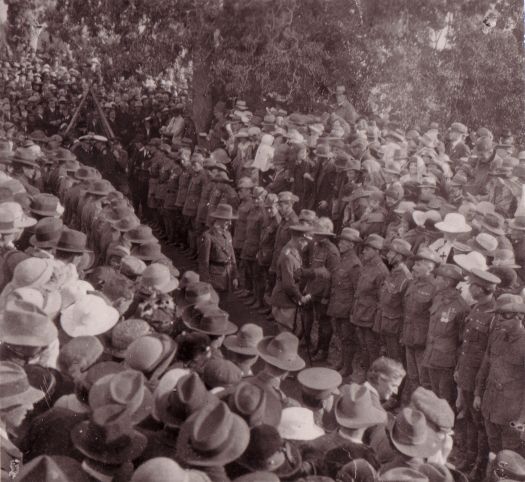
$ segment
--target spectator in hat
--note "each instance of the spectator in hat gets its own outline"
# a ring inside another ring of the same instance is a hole
[[[339,264],[332,274],[329,300],[326,314],[331,317],[331,321],[336,338],[341,341],[341,360],[334,368],[341,371],[343,377],[349,376],[353,370],[353,358],[358,349],[355,337],[355,328],[349,319],[350,314],[354,301],[354,295],[358,282],[361,266],[361,262],[357,255],[357,248],[362,241],[358,231],[348,228],[343,228],[337,243],[341,256]]]
[[[252,368],[257,361],[259,356],[257,348],[258,343],[263,339],[263,331],[261,327],[255,324],[250,323],[246,323],[241,326],[236,334],[227,336],[224,341],[223,345],[225,348],[225,356],[237,365],[241,369],[243,377],[253,376]]]
[[[455,400],[455,386],[453,377],[458,349],[461,339],[461,333],[464,320],[470,310],[460,293],[456,288],[457,284],[463,280],[463,274],[458,266],[450,264],[442,264],[435,271],[435,279],[436,291],[431,306],[426,345],[423,357],[423,364],[428,370],[431,385],[432,389],[437,396],[446,400],[453,407]]]
[[[16,436],[19,428],[23,422],[27,414],[33,407],[33,405],[44,397],[44,393],[34,388],[30,385],[26,374],[21,366],[15,363],[6,361],[1,361],[0,366],[0,430],[1,450],[1,471],[2,477],[6,480],[13,477],[13,473],[16,474],[22,463],[22,453],[14,443],[10,441],[10,437]]]
[[[490,336],[481,366],[476,377],[474,408],[481,411],[484,419],[490,451],[496,453],[504,449],[512,450],[525,457],[525,453],[519,431],[515,427],[523,425],[525,420],[525,393],[522,382],[524,378],[525,340],[525,327],[523,323],[525,316],[525,303],[521,295],[503,294],[498,297],[495,308],[496,318],[494,330]]]
[[[192,482],[211,482],[211,479],[201,472],[196,470],[185,470],[175,461],[168,457],[157,456],[148,460],[142,464],[136,469],[131,478],[131,482],[153,482],[160,480],[167,482],[171,481]]]
[[[487,462],[488,444],[482,418],[479,410],[474,409],[475,387],[476,376],[482,363],[483,355],[486,350],[495,306],[494,293],[500,281],[496,276],[478,268],[472,268],[469,273],[469,291],[475,302],[464,321],[463,338],[454,376],[459,390],[460,402],[463,409],[467,426],[465,445],[465,456],[457,468],[466,472],[472,469],[475,473]]]
[[[380,344],[378,334],[372,330],[377,313],[379,298],[379,287],[388,274],[388,269],[381,259],[380,254],[384,246],[384,239],[380,236],[376,234],[371,234],[363,242],[361,274],[359,278],[354,297],[354,304],[351,315],[350,321],[357,327],[357,331],[362,352],[363,367],[366,371],[377,357],[378,359]]]
[[[372,402],[370,391],[364,386],[352,383],[341,388],[341,393],[335,402],[334,411],[338,429],[305,444],[302,450],[303,459],[314,469],[310,472],[335,477],[340,468],[352,460],[363,458],[376,468],[380,467],[371,448],[362,441],[366,428],[386,422],[386,413],[381,408],[377,408]]]
[[[431,388],[427,370],[423,364],[423,358],[427,337],[430,315],[430,308],[436,292],[436,287],[433,272],[440,263],[440,259],[436,252],[429,248],[422,246],[413,258],[415,260],[412,270],[413,279],[409,281],[404,297],[404,313],[401,342],[405,347],[407,366],[408,385],[405,390],[408,396],[420,385],[426,388]]]
[[[446,148],[446,154],[448,155],[452,162],[457,162],[461,158],[470,156],[470,148],[465,144],[465,140],[468,134],[468,130],[466,126],[459,122],[453,122],[448,131],[448,142],[445,144]]]
[[[390,358],[400,361],[403,359],[402,348],[399,342],[403,320],[403,300],[405,292],[412,277],[406,263],[411,256],[411,247],[409,243],[403,239],[394,238],[388,246],[386,255],[386,259],[391,269],[380,289],[379,298],[379,313],[376,322],[376,327],[378,332],[381,336],[386,349],[386,355]]]
[[[289,227],[292,237],[283,248],[281,253],[276,263],[276,283],[273,290],[270,302],[272,307],[272,314],[278,324],[280,331],[297,331],[300,320],[298,311],[300,306],[310,301],[311,296],[303,293],[298,282],[300,271],[303,265],[302,254],[306,248],[308,242],[306,236],[311,230],[310,226],[297,224]]]

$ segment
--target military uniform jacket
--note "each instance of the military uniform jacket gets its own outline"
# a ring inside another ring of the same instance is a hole
[[[491,326],[494,316],[493,310],[495,305],[494,299],[481,304],[477,302],[472,308],[465,320],[465,327],[463,333],[463,342],[459,352],[457,368],[458,378],[457,382],[459,387],[464,390],[473,392],[475,388],[475,380],[483,359],[488,342]]]
[[[257,259],[260,266],[270,266],[271,264],[274,252],[275,242],[277,230],[281,219],[279,214],[272,218],[265,214],[260,239],[259,249],[257,255]]]
[[[182,213],[186,216],[194,217],[197,213],[198,205],[204,184],[205,174],[203,171],[197,172],[199,173],[194,173],[191,177],[184,204]]]
[[[338,265],[340,260],[340,255],[338,250],[334,244],[328,239],[324,239],[313,243],[309,247],[308,260],[309,268],[303,271],[303,275],[307,273],[310,275],[305,287],[305,292],[312,295],[315,300],[328,299],[330,294],[331,275]]]
[[[239,202],[237,194],[234,188],[227,182],[219,180],[215,183],[215,187],[212,192],[210,196],[208,208],[208,223],[209,221],[209,214],[215,210],[220,203],[225,203],[231,205],[234,211],[238,208]]]
[[[172,168],[170,177],[167,183],[167,189],[166,196],[164,202],[164,209],[175,209],[177,206],[176,201],[177,201],[179,186],[179,178],[182,173],[182,168],[177,164]]]
[[[292,308],[296,307],[302,295],[299,284],[301,277],[301,269],[303,265],[302,257],[298,250],[294,247],[286,245],[283,249],[278,259],[276,270],[276,283],[273,290],[271,298],[271,305],[280,308]]]
[[[327,315],[336,318],[348,318],[350,314],[354,301],[354,297],[358,282],[361,270],[361,263],[354,250],[349,250],[344,253],[332,274],[330,290],[330,297],[327,311]]]
[[[235,227],[233,239],[233,245],[235,249],[241,250],[245,241],[247,224],[248,216],[252,208],[253,204],[253,200],[250,198],[240,202],[238,209],[238,218],[235,224]]]
[[[197,223],[206,224],[212,192],[216,189],[217,183],[207,174],[205,180],[202,190],[197,210],[196,221]]]
[[[462,297],[459,291],[453,287],[439,292],[435,296],[430,309],[430,314],[429,327],[426,346],[423,361],[423,365],[430,368],[454,368],[456,364],[456,358],[460,341],[460,333],[462,332],[464,320],[469,311],[469,307]]]
[[[378,308],[379,296],[379,290],[384,280],[388,274],[388,269],[379,256],[375,256],[370,262],[363,264],[355,293],[355,300],[352,312],[351,322],[356,325],[362,327],[372,328],[374,323]]]
[[[408,347],[418,348],[425,347],[430,317],[430,309],[436,290],[432,275],[421,279],[415,279],[410,281],[405,293],[403,302],[404,308],[404,313],[401,343]]]
[[[403,309],[404,295],[412,276],[409,270],[404,263],[400,263],[392,269],[382,284],[379,291],[379,307],[377,321],[375,327],[375,331],[382,334],[389,335],[400,335],[403,322]]]
[[[286,218],[282,217],[275,236],[275,242],[271,266],[270,270],[276,271],[276,267],[279,256],[283,248],[288,242],[291,238],[291,234],[289,230],[289,227],[298,223],[298,216],[293,210]]]
[[[263,206],[259,205],[254,205],[248,215],[246,227],[246,234],[245,239],[241,253],[241,259],[250,260],[255,260],[258,250],[265,214]]]
[[[178,179],[178,184],[177,195],[175,203],[176,207],[182,208],[184,205],[188,191],[191,178],[191,173],[185,168],[180,175]]]
[[[512,421],[522,421],[525,411],[525,331],[511,334],[496,328],[490,337],[484,359],[476,379],[476,394],[482,396],[482,413],[485,418],[496,424],[506,424]]]
[[[212,284],[213,288],[219,291],[227,291],[231,289],[233,279],[238,278],[236,262],[231,236],[229,232],[212,227],[203,234],[199,248],[199,272],[201,280]]]
[[[448,146],[447,153],[449,157],[452,161],[459,161],[460,158],[465,157],[470,157],[470,150],[466,144],[462,140],[453,145],[452,144]]]

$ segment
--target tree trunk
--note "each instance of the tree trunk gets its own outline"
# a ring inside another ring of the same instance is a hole
[[[193,119],[198,132],[207,132],[210,126],[213,108],[212,87],[212,80],[210,63],[208,58],[210,50],[202,38],[201,40],[194,43],[192,55],[193,63],[192,88],[192,105]]]

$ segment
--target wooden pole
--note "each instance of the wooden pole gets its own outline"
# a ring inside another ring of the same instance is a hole
[[[65,134],[66,136],[72,128],[73,128],[77,121],[81,109],[85,103],[89,90],[84,93],[84,94],[69,124],[66,129]]]
[[[115,136],[103,111],[97,98],[95,94],[90,87],[89,91],[91,94],[95,103],[97,110],[102,121],[103,126],[109,139],[113,139],[116,137]]]

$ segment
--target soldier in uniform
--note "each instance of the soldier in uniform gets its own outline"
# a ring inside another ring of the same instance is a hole
[[[502,450],[512,450],[525,457],[525,441],[520,439],[519,427],[525,425],[525,328],[523,324],[525,317],[525,304],[521,295],[503,294],[498,299],[495,309],[496,315],[494,331],[491,333],[482,364],[476,378],[474,405],[475,410],[481,409],[484,420],[490,451],[496,454]]]
[[[241,259],[244,265],[246,276],[252,280],[253,290],[253,296],[244,302],[259,309],[264,307],[263,301],[265,285],[263,277],[257,261],[256,256],[258,251],[262,228],[265,216],[264,201],[267,193],[265,189],[259,186],[255,186],[252,191],[253,203],[252,208],[248,214],[245,239],[241,253]]]
[[[480,413],[474,409],[475,387],[475,382],[488,342],[489,335],[494,317],[495,302],[494,297],[496,286],[500,283],[500,279],[491,273],[473,267],[469,274],[469,291],[475,302],[466,318],[462,337],[463,341],[459,352],[458,361],[454,376],[460,393],[460,405],[464,408],[466,427],[466,452],[465,457],[457,468],[464,471],[472,469],[474,473],[486,462],[488,455],[487,438]]]
[[[219,204],[216,210],[209,214],[214,223],[202,236],[199,246],[199,274],[202,281],[209,282],[212,286],[221,296],[221,301],[226,301],[229,293],[238,287],[238,274],[236,261],[230,231],[230,226],[232,221],[237,218],[233,213],[231,206],[226,204]]]
[[[251,179],[247,177],[244,177],[239,180],[237,185],[240,202],[238,209],[238,220],[236,224],[233,239],[233,246],[237,257],[239,257],[245,240],[247,223],[249,213],[252,209],[253,203],[252,191],[255,185]],[[252,279],[242,265],[243,279],[243,290],[239,294],[240,297],[251,297],[253,292]]]
[[[300,285],[301,273],[303,265],[303,254],[308,244],[307,234],[312,230],[311,226],[303,224],[297,225],[293,225],[288,228],[291,234],[291,238],[281,251],[276,264],[276,282],[274,286],[271,298],[272,314],[278,325],[279,330],[284,331],[295,331],[299,322],[299,308],[310,301],[311,295],[303,295]]]
[[[278,259],[283,248],[290,239],[291,237],[290,226],[298,224],[299,219],[293,208],[294,203],[297,201],[297,196],[288,191],[283,191],[278,194],[278,208],[281,219],[275,236],[275,242],[272,260],[270,268],[270,272],[276,272],[276,267]]]
[[[195,219],[204,182],[205,175],[203,172],[203,160],[201,155],[193,154],[191,161],[191,176],[183,207],[182,214],[188,219],[188,242],[192,257],[194,257],[198,248],[197,243],[197,228],[195,224]]]
[[[428,369],[431,387],[436,395],[447,400],[450,405],[454,407],[455,397],[455,388],[453,375],[465,317],[469,311],[469,307],[455,286],[464,279],[461,270],[457,265],[445,264],[438,267],[435,272],[435,282],[437,290],[430,309],[430,320],[426,346],[423,358],[423,365]]]
[[[362,242],[359,232],[350,228],[343,228],[338,240],[338,246],[341,256],[338,264],[332,275],[327,313],[331,318],[333,329],[341,343],[341,359],[336,369],[341,371],[342,377],[351,376],[354,356],[358,349],[356,328],[350,321],[350,315],[354,302],[354,298],[361,270],[361,262],[356,252],[356,246]]]
[[[419,386],[430,388],[430,382],[428,376],[428,372],[422,363],[430,317],[430,309],[436,290],[434,278],[432,274],[436,266],[440,263],[440,259],[434,251],[427,247],[422,247],[414,257],[415,261],[412,271],[413,278],[409,283],[405,292],[403,304],[404,312],[401,342],[405,347],[408,386],[403,395],[408,396]]]
[[[318,339],[317,348],[313,350],[315,361],[325,361],[328,356],[329,347],[333,331],[327,311],[329,299],[331,275],[338,266],[340,259],[339,251],[329,238],[334,237],[332,221],[326,217],[321,217],[315,224],[312,233],[314,237],[313,242],[309,245],[307,255],[308,260],[307,267],[302,270],[302,278],[306,281],[305,292],[311,295],[311,302],[305,307],[303,315],[304,333],[304,340],[310,347],[312,327],[316,319],[318,323]]]
[[[398,361],[404,360],[404,355],[400,342],[400,338],[403,321],[403,298],[409,282],[412,280],[412,276],[406,264],[407,259],[412,256],[410,243],[402,239],[396,238],[389,244],[386,256],[387,262],[392,267],[391,271],[385,279],[380,289],[379,298],[379,308],[375,326],[375,330],[380,334],[381,339],[385,346],[387,356]]]
[[[356,326],[363,357],[363,365],[366,371],[372,363],[379,356],[380,348],[380,343],[378,334],[372,330],[378,309],[379,299],[379,291],[381,286],[388,274],[388,269],[381,259],[380,254],[384,246],[384,239],[380,236],[376,234],[372,234],[365,239],[363,243],[362,260],[362,268],[356,289],[354,298],[355,300],[351,316],[351,322]]]
[[[525,215],[516,215],[516,217],[509,222],[510,232],[509,237],[513,247],[517,264],[521,267],[517,271],[518,275],[522,283],[525,283]]]
[[[274,252],[275,240],[276,235],[281,219],[277,204],[278,199],[277,195],[273,193],[269,193],[264,202],[264,216],[259,243],[258,251],[256,257],[259,271],[263,279],[261,281],[264,286],[264,295],[265,302],[270,297],[275,278],[275,273],[270,273],[269,270]],[[259,311],[265,314],[269,314],[271,310],[267,305]]]
[[[187,149],[181,149],[181,172],[178,178],[177,189],[177,195],[175,201],[176,214],[179,221],[177,225],[177,239],[179,243],[179,247],[189,249],[189,234],[188,230],[189,226],[189,218],[183,215],[183,209],[191,178],[192,172],[190,169],[189,150]]]

